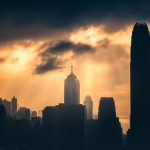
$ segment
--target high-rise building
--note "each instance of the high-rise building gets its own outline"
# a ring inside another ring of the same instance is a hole
[[[130,73],[130,81],[131,89],[130,87],[131,99],[130,105],[131,107],[130,124],[130,128],[128,131],[128,144],[133,148],[131,149],[136,149],[136,145],[139,148],[145,148],[146,150],[148,145],[150,149],[149,139],[150,131],[150,129],[149,131],[150,125],[150,117],[149,119],[150,111],[149,107],[150,105],[150,99],[149,101],[150,95],[150,59],[149,61],[150,53],[150,40],[149,31],[147,26],[145,23],[141,24],[142,23],[136,23],[132,32],[131,47],[131,52]]]
[[[0,102],[0,140],[1,138],[0,143],[0,147],[1,145],[5,139],[4,136],[5,138],[5,133],[6,129],[5,131],[6,121],[6,110],[4,105]]]
[[[85,129],[86,125],[85,110],[85,106],[81,105],[70,105],[60,104],[56,106],[55,107],[55,125],[54,123],[55,129],[55,145],[57,145],[57,149],[60,150],[60,149],[71,150],[81,150],[84,148],[85,142]]]
[[[48,143],[52,142],[50,146],[55,148],[56,150],[63,149],[70,150],[83,149],[85,142],[85,126],[86,122],[85,115],[85,106],[81,105],[70,105],[60,104],[56,106],[48,106],[43,110],[42,119],[43,128],[46,136],[45,135],[46,138],[44,139],[48,140]]]
[[[54,127],[55,119],[54,121],[55,117],[55,110],[53,106],[48,106],[43,109],[45,110],[42,110],[42,125],[44,137],[44,143],[43,145],[44,149],[51,149],[53,150],[55,146],[54,145]]]
[[[80,85],[79,81],[75,75],[74,76],[73,70],[73,66],[71,66],[71,72],[68,76],[66,80],[65,78],[64,89],[64,103],[67,105],[76,105],[80,104]]]
[[[47,106],[47,108],[46,106],[42,112],[42,123],[43,127],[47,129],[51,129],[53,125],[54,121],[54,107],[52,106]]]
[[[116,117],[116,112],[115,105],[113,97],[101,97],[99,105],[98,118],[100,120],[104,122],[107,121],[105,122],[112,120]]]
[[[15,97],[14,96],[11,100],[11,116],[16,118],[17,114],[17,98]]]
[[[93,117],[92,118],[93,114],[93,102],[91,96],[88,95],[85,97],[84,104],[86,107],[87,115],[87,119],[92,119]]]
[[[115,105],[113,97],[102,97],[100,100],[98,116],[99,128],[99,142],[101,149],[107,150],[112,149],[120,149],[122,145],[122,130],[121,125],[119,121],[119,119],[116,115],[116,112]]]

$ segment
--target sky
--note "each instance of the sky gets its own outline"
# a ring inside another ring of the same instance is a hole
[[[86,1],[82,0],[70,1],[66,0],[44,1],[35,0],[30,1],[26,0],[18,1],[19,0],[10,1],[6,0],[0,2],[0,76],[0,97],[8,99],[15,95],[18,99],[19,106],[25,106],[37,111],[42,109],[48,105],[56,105],[64,101],[64,81],[69,73],[71,64],[73,65],[74,74],[77,76],[80,81],[80,91],[81,95],[80,100],[83,103],[85,96],[89,94],[92,98],[94,103],[94,114],[97,114],[100,97],[109,96],[114,97],[117,113],[121,121],[125,131],[126,131],[129,126],[130,104],[130,52],[131,36],[133,27],[136,22],[145,22],[149,25],[150,17],[149,15],[150,11],[149,6],[150,2],[145,0],[136,2],[137,1],[116,1],[93,0]]]

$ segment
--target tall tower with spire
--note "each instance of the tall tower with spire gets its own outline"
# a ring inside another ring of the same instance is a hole
[[[150,113],[150,63],[149,59],[150,55],[150,40],[149,31],[147,25],[144,23],[136,23],[132,32],[131,47],[131,52],[130,73],[130,81],[131,89],[130,87],[131,101],[131,105],[130,103],[131,108],[130,123],[130,128],[128,131],[128,143],[131,147],[131,149],[136,149],[136,145],[140,149],[148,146],[150,148],[149,140],[150,132],[150,117],[149,119]]]
[[[71,72],[67,77],[67,79],[65,79],[64,86],[64,103],[67,105],[76,105],[80,104],[80,85],[79,81],[73,72],[73,67],[71,64]]]

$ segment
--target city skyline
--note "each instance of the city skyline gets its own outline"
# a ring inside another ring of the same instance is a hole
[[[78,95],[80,95],[80,86],[79,84],[78,86],[79,82],[80,82],[77,78],[73,71],[73,67],[71,64],[70,69],[70,75],[69,73],[67,77],[64,81],[64,97],[63,102],[59,102],[55,105],[63,103],[67,105],[68,105],[84,104],[85,105],[83,101],[82,100],[80,104],[80,96],[79,97],[78,99]],[[127,119],[130,119],[128,118],[120,118],[122,125],[124,133],[126,133],[129,128],[129,123]],[[31,111],[32,113],[32,110],[35,111],[35,109],[31,109],[31,107],[21,106],[18,100],[17,107],[18,105],[18,110],[26,109]],[[93,105],[92,108],[92,116],[94,116],[90,119],[94,118],[92,119],[97,119],[98,117],[98,111],[99,103],[96,111],[97,112],[96,114],[93,110]],[[69,89],[72,89],[74,94],[75,95],[70,95],[71,96],[67,97],[68,95],[67,93],[71,93],[69,91]],[[41,112],[42,110],[45,106],[40,110],[36,111],[39,117],[40,116],[42,115]],[[10,101],[4,98],[3,100],[7,102],[7,103]],[[69,85],[71,83],[70,87],[66,88],[66,85]],[[76,93],[77,95],[77,99],[75,99],[73,98],[76,97]],[[72,102],[71,103],[70,99],[74,99]],[[65,94],[67,98],[67,101],[65,99]],[[98,104],[99,102],[101,98],[101,96],[98,101]],[[124,123],[122,119],[125,119],[125,121]],[[73,82],[77,82],[78,83],[73,83]],[[73,89],[72,88],[72,83],[73,85]],[[51,106],[53,105],[49,105],[47,106]],[[77,94],[76,92],[74,91],[77,91]],[[76,81],[71,81],[74,80]],[[73,84],[78,84],[76,85]],[[79,92],[78,90],[79,87]],[[10,109],[9,112],[10,114]],[[53,106],[55,106],[54,104]],[[86,99],[86,96],[85,97]]]
[[[42,109],[42,115],[38,116],[37,112],[25,107],[18,107],[18,100],[14,95],[10,101],[0,98],[0,139],[1,137],[0,146],[1,148],[12,149],[16,150],[21,149],[47,149],[58,150],[63,149],[70,150],[89,150],[93,149],[98,150],[100,149],[105,150],[113,149],[114,150],[131,150],[136,149],[141,150],[142,148],[147,149],[149,146],[149,127],[150,121],[148,116],[150,112],[149,109],[149,76],[150,72],[148,68],[150,67],[149,59],[150,37],[149,30],[146,23],[137,22],[134,26],[132,31],[130,53],[131,53],[130,60],[130,108],[130,127],[127,128],[127,125],[121,124],[121,120],[116,112],[116,102],[114,97],[110,96],[101,96],[98,107],[98,118],[93,119],[93,101],[91,96],[87,95],[84,100],[84,105],[80,103],[80,81],[73,71],[73,66],[71,65],[70,74],[64,80],[64,99],[63,103],[58,103],[54,106],[50,105],[45,105]],[[65,43],[63,46],[59,44],[57,46],[61,52],[65,47],[70,48],[70,46],[77,50],[88,48],[87,45]],[[40,54],[44,54],[49,63],[49,55],[45,51]],[[45,66],[41,65],[36,68],[42,67],[45,72]],[[125,134],[125,127],[128,129],[127,134]],[[50,49],[53,51],[54,47]]]
[[[102,26],[94,26],[90,26],[85,28],[77,29],[76,33],[72,33],[71,37],[75,42],[88,43],[92,44],[97,49],[95,53],[84,54],[79,57],[77,56],[70,56],[71,51],[63,57],[69,57],[69,60],[65,64],[65,68],[58,70],[50,71],[41,75],[34,74],[32,68],[35,60],[33,54],[37,55],[36,49],[42,45],[43,43],[36,47],[33,47],[37,44],[36,42],[26,41],[25,42],[28,46],[29,51],[26,51],[26,47],[22,49],[22,42],[18,45],[14,46],[14,53],[12,57],[5,62],[1,64],[3,72],[5,76],[1,74],[2,85],[5,84],[4,81],[7,83],[0,92],[1,97],[8,99],[14,95],[18,98],[20,106],[25,106],[37,111],[42,109],[46,105],[55,105],[64,101],[64,89],[63,91],[64,84],[64,80],[70,72],[71,61],[74,66],[74,71],[80,81],[81,89],[81,96],[80,100],[83,104],[84,98],[87,94],[92,97],[94,106],[93,110],[95,115],[97,115],[98,106],[100,97],[105,96],[113,96],[116,103],[117,113],[121,120],[124,126],[125,131],[127,131],[129,124],[129,58],[129,54],[130,36],[126,36],[126,32],[128,33],[127,35],[131,35],[130,31],[132,30],[132,27],[128,27],[110,35],[102,30]],[[112,51],[109,56],[103,58],[100,56],[100,59],[104,59],[99,62],[97,56],[102,54],[102,57],[105,53],[109,55],[109,51],[110,47]],[[10,70],[14,66],[19,69],[11,71],[11,77],[9,70],[6,70],[7,66]],[[15,64],[10,64],[10,60],[19,59]],[[100,39],[100,46],[102,49],[99,54],[99,50],[98,45]],[[121,60],[116,60],[118,55]],[[79,39],[79,35],[83,36],[83,38]],[[120,42],[120,36],[123,38]],[[16,84],[16,88],[14,88],[14,83]],[[100,36],[104,34],[104,38]],[[113,36],[117,37],[113,40]],[[123,46],[125,47],[125,51],[123,50]],[[60,94],[56,94],[58,90]],[[37,90],[36,95],[34,90]],[[117,42],[121,44],[117,45]],[[104,77],[107,80],[103,80]],[[58,82],[54,82],[55,79]],[[24,87],[23,89],[19,87]],[[18,79],[20,80],[18,83]]]
[[[6,2],[1,2],[0,9],[2,19],[0,22],[0,73],[0,97],[5,98],[10,100],[13,96],[16,96],[19,102],[20,106],[24,106],[36,111],[41,110],[46,106],[54,106],[64,101],[64,80],[70,72],[71,63],[74,67],[74,71],[80,81],[80,101],[82,104],[86,95],[91,95],[93,102],[93,111],[97,116],[100,97],[110,96],[114,97],[116,106],[117,116],[120,118],[126,132],[129,126],[130,106],[130,48],[132,28],[135,22],[146,22],[148,26],[150,26],[149,9],[149,2],[145,1],[130,3],[128,0],[127,2],[113,1],[84,1],[68,2],[67,0],[51,2],[45,2],[39,1],[34,3],[34,0],[29,2],[25,1],[20,2],[17,0],[14,2],[10,2],[6,0]]]

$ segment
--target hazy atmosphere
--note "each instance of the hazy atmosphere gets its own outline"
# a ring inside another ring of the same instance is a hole
[[[125,130],[128,128],[130,109],[130,71],[130,52],[131,36],[133,27],[136,22],[140,21],[149,23],[150,18],[149,14],[150,12],[148,3],[141,2],[135,4],[130,2],[110,1],[88,1],[56,1],[51,3],[46,1],[44,2],[34,1],[9,2],[9,5],[3,1],[0,5],[0,69],[0,97],[9,99],[13,96],[17,97],[19,102],[19,106],[25,106],[37,111],[42,109],[47,105],[55,105],[64,101],[64,81],[70,72],[70,66],[73,65],[73,71],[80,81],[80,101],[82,103],[86,95],[90,95],[92,97],[94,104],[94,114],[97,114],[99,101],[100,97],[105,96],[110,96],[114,97],[117,113],[120,118]]]

